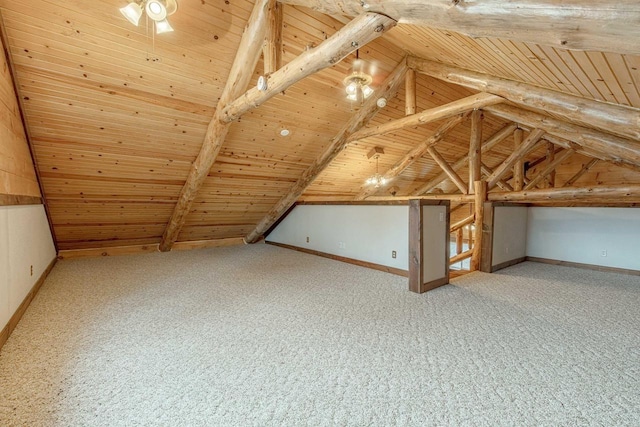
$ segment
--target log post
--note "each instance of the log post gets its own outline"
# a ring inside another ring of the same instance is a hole
[[[524,186],[524,162],[522,158],[520,158],[514,163],[513,170],[513,187],[514,191],[521,191]],[[514,151],[518,150],[522,143],[523,139],[523,129],[517,128],[514,132]]]
[[[482,144],[481,151],[488,152],[510,135],[517,126],[514,122],[506,125],[495,133],[486,141]],[[443,172],[429,181],[415,191],[414,192],[415,195],[421,195],[430,191],[442,182],[448,178],[447,173]],[[468,163],[468,154],[456,160],[452,167],[454,170],[458,170]]]
[[[472,255],[470,270],[475,271],[480,269],[482,256],[482,236],[484,217],[484,206],[487,196],[487,185],[485,181],[476,181],[474,184],[474,191],[475,199],[474,203],[475,215],[475,220],[473,256]]]
[[[417,91],[416,88],[416,72],[412,69],[408,69],[405,78],[405,113],[407,116],[415,114],[417,105],[416,98]]]
[[[483,116],[481,110],[475,109],[471,115],[471,131],[469,153],[469,179],[468,194],[474,194],[474,182],[481,180],[481,154],[482,132],[482,126]]]
[[[269,10],[266,35],[263,48],[264,75],[268,76],[282,67],[282,37],[283,15],[283,5],[275,0],[269,0]]]

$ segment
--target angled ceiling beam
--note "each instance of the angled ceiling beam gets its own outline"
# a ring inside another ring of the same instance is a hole
[[[410,116],[388,122],[384,124],[360,130],[349,138],[351,142],[374,136],[378,136],[408,128],[426,124],[438,120],[448,118],[467,111],[503,102],[503,98],[493,95],[480,93],[463,98],[441,106],[428,109]]]
[[[509,136],[518,126],[514,123],[506,125],[495,133],[486,141],[482,145],[481,150],[484,152],[488,152],[497,145]],[[436,187],[442,182],[448,178],[447,173],[443,172],[423,185],[414,192],[415,195],[421,195],[430,191]],[[455,161],[451,167],[456,171],[468,163],[468,154]]]
[[[563,185],[563,187],[569,187],[572,185],[587,172],[601,160],[598,159],[593,158],[595,159],[592,159],[586,164]]]
[[[284,3],[308,7],[326,14],[356,16],[365,11],[374,11],[388,15],[401,23],[433,27],[458,32],[473,37],[498,37],[551,46],[564,49],[587,50],[637,54],[640,43],[640,8],[635,0],[625,0],[614,2],[599,0],[579,1],[533,0],[506,1],[502,0],[280,0]]]
[[[558,115],[567,121],[594,128],[623,137],[640,140],[640,109],[632,107],[593,100],[520,82],[497,77],[414,57],[409,57],[408,62],[409,67],[435,78],[487,93],[491,93],[505,98],[520,106],[534,108]]]
[[[556,167],[573,154],[576,152],[572,149],[566,149],[552,160],[542,171],[525,186],[523,190],[528,190],[533,189],[556,169]]]
[[[325,151],[308,167],[286,195],[281,198],[245,238],[246,243],[255,243],[263,233],[271,227],[296,201],[302,194],[348,144],[350,136],[369,122],[378,111],[377,100],[382,97],[391,99],[395,97],[399,87],[404,81],[406,70],[406,60],[403,59],[380,87],[375,91],[374,95],[369,97],[360,108],[345,125],[332,141]]]
[[[481,162],[481,168],[482,174],[486,177],[491,176],[494,172],[494,170],[488,166],[483,162]],[[513,191],[513,187],[503,180],[498,180],[497,182],[497,186],[501,188],[504,191]],[[504,178],[507,180],[510,178]]]
[[[465,182],[461,178],[442,156],[434,147],[429,147],[427,151],[434,160],[446,174],[449,178],[458,188],[462,194],[468,194],[470,193]]]
[[[254,87],[241,96],[246,88],[259,57],[265,35],[269,0],[260,0],[254,5],[254,9],[246,27],[226,85],[213,118],[209,125],[201,151],[192,166],[173,213],[160,243],[160,251],[168,251],[177,239],[195,198],[207,177],[210,169],[215,161],[228,132],[230,123],[248,111],[256,107],[305,77],[337,63],[347,55],[376,38],[395,25],[395,21],[383,15],[372,13],[366,13],[356,18],[322,43],[316,48],[306,51],[286,65],[268,76],[268,89],[261,91]]]
[[[503,104],[486,107],[485,111],[507,120],[516,122],[529,127],[541,129],[552,135],[576,143],[588,152],[600,153],[599,158],[629,165],[637,168],[640,163],[640,143],[608,134],[603,132],[569,123],[541,114],[511,106]],[[551,137],[550,141],[556,143]]]
[[[191,167],[186,181],[182,189],[171,217],[163,234],[159,247],[161,251],[168,251],[177,239],[195,198],[217,156],[229,130],[229,123],[223,122],[221,112],[225,105],[232,101],[245,91],[254,70],[259,59],[266,31],[270,0],[257,0],[245,28],[225,86],[218,102],[216,110],[207,128],[203,144],[197,157]]]
[[[500,179],[503,176],[511,169],[516,162],[522,158],[537,145],[541,138],[545,134],[544,130],[534,129],[517,149],[513,151],[509,157],[500,165],[493,172],[487,179],[488,188],[490,189],[494,187]]]
[[[261,90],[256,87],[251,88],[247,92],[225,107],[220,118],[225,122],[234,121],[248,111],[255,108],[299,81],[308,76],[338,63],[351,53],[379,37],[396,25],[396,21],[384,15],[373,13],[363,13],[316,47],[304,52],[277,71],[266,77],[266,90]]]
[[[263,47],[263,57],[264,75],[268,76],[282,67],[282,38],[283,16],[284,6],[275,0],[269,0],[269,11],[266,34]]]
[[[467,119],[469,112],[458,115],[447,121],[438,127],[434,133],[428,138],[420,143],[410,151],[384,174],[384,178],[388,181],[390,181],[401,175],[405,170],[424,155],[430,147],[432,147],[443,139],[449,132]],[[378,189],[374,187],[369,186],[363,188],[360,193],[356,196],[355,200],[362,200],[376,193]]]

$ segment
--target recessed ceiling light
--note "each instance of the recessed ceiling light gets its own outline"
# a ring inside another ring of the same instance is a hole
[[[291,132],[287,129],[283,129],[280,131],[280,135],[284,137],[288,136],[290,133]]]

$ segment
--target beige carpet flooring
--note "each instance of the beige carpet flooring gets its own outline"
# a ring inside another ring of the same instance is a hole
[[[422,295],[408,293],[405,278],[267,245],[257,245],[186,252],[64,261],[59,263],[0,354],[0,426],[640,426],[640,278],[525,262],[496,274],[473,273],[457,279],[452,284]]]

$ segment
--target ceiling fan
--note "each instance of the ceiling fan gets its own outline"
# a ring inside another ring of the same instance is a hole
[[[119,10],[123,16],[130,22],[136,26],[138,26],[143,13],[146,12],[147,16],[153,20],[156,28],[156,33],[159,34],[174,31],[166,18],[177,11],[177,0],[135,0]]]

